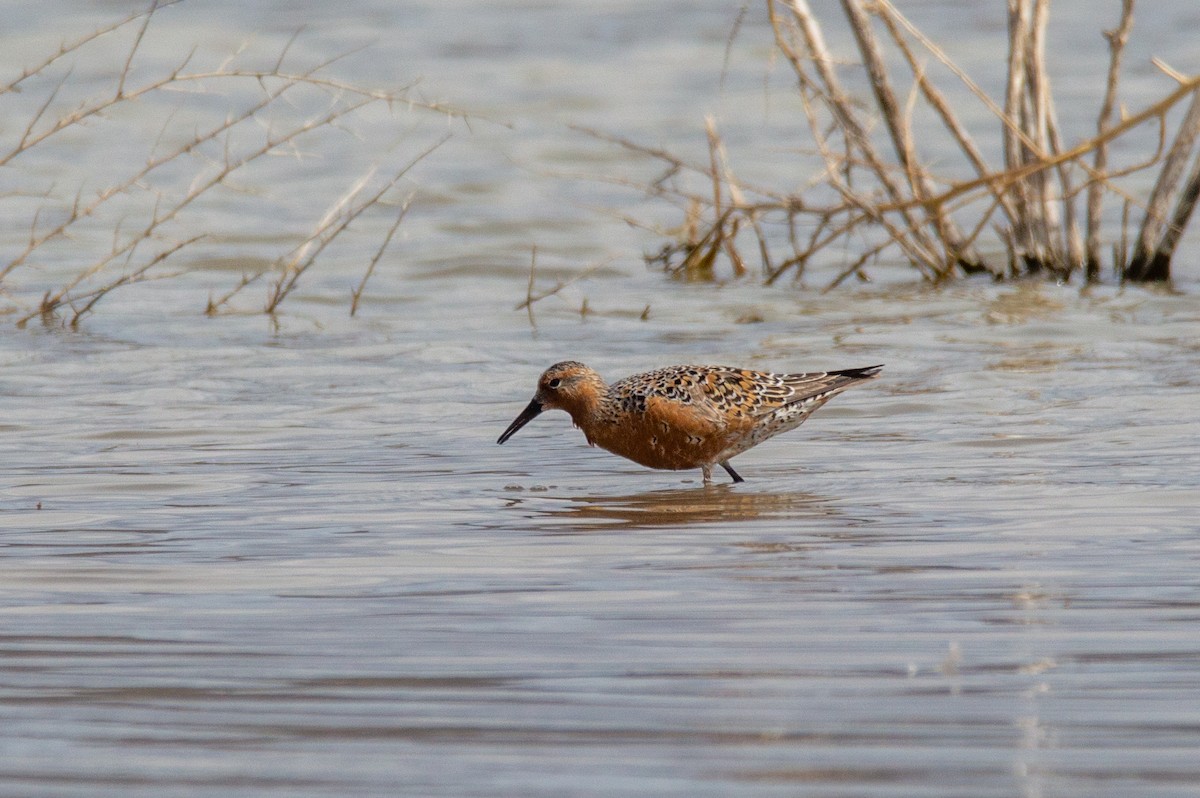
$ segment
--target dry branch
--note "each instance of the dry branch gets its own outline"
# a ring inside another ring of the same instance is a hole
[[[135,70],[155,12],[178,0],[156,1],[147,9],[66,44],[0,88],[0,103],[15,92],[43,92],[23,120],[16,120],[9,140],[0,139],[0,166],[19,172],[21,156],[34,150],[53,152],[60,133],[112,125],[132,103],[181,91],[228,97],[232,107],[211,124],[202,120],[180,141],[172,110],[150,146],[151,155],[120,178],[94,191],[77,190],[65,199],[54,189],[0,194],[0,200],[42,196],[45,200],[28,214],[28,238],[17,252],[0,262],[0,284],[53,244],[95,238],[107,223],[111,244],[90,262],[48,290],[20,322],[67,307],[75,309],[69,323],[76,323],[114,289],[167,275],[156,268],[207,234],[188,229],[192,215],[184,212],[229,184],[232,176],[277,152],[297,152],[300,139],[325,131],[353,131],[348,123],[365,109],[375,106],[416,108],[452,117],[466,116],[456,108],[412,100],[405,87],[383,90],[360,87],[325,73],[342,55],[299,71],[285,67],[295,36],[279,51],[270,70],[247,69],[238,65],[240,51],[214,69],[193,69],[191,52],[145,79]],[[267,298],[272,312],[294,290],[297,281],[324,248],[423,158],[443,143],[445,137],[398,171],[379,191],[358,197],[334,219],[328,220],[307,238],[308,247],[291,261]],[[62,99],[76,77],[60,61],[125,28],[131,37],[109,88],[75,102]],[[408,209],[405,203],[352,295],[352,312],[357,308],[366,284]],[[223,298],[208,300],[207,313],[214,314],[261,274],[247,276]],[[315,101],[324,107],[296,121]],[[243,100],[239,87],[249,88],[258,95]],[[197,157],[208,160],[193,168],[185,159]],[[190,271],[185,266],[169,273],[173,276]]]
[[[756,187],[757,201],[748,201],[712,119],[708,121],[708,165],[693,164],[669,151],[612,138],[623,146],[664,162],[669,178],[644,187],[652,195],[678,203],[686,215],[679,241],[652,258],[673,273],[712,280],[723,257],[735,277],[748,269],[744,243],[753,239],[767,284],[787,273],[799,277],[812,259],[833,249],[855,250],[867,256],[845,258],[830,286],[861,273],[866,262],[902,256],[927,280],[939,281],[986,266],[975,252],[1008,248],[1008,268],[994,262],[985,267],[1000,277],[1045,272],[1065,281],[1079,271],[1096,280],[1102,243],[1100,227],[1105,196],[1120,199],[1126,220],[1131,208],[1146,207],[1123,179],[1149,167],[1162,169],[1135,253],[1114,255],[1114,263],[1128,261],[1127,279],[1140,279],[1134,268],[1170,257],[1200,197],[1200,158],[1193,162],[1182,189],[1178,187],[1192,150],[1188,121],[1163,159],[1167,112],[1200,89],[1200,78],[1176,74],[1181,85],[1134,115],[1114,121],[1122,53],[1132,25],[1133,0],[1125,0],[1117,29],[1109,33],[1109,68],[1095,136],[1078,144],[1063,143],[1046,55],[1050,0],[1009,0],[1008,78],[999,104],[887,0],[841,0],[841,10],[857,50],[858,63],[834,55],[807,0],[765,0],[776,49],[795,78],[796,97],[814,147],[799,154],[817,156],[821,162],[808,185],[798,191]],[[961,101],[935,85],[921,59],[928,54],[958,79],[969,94],[998,120],[1002,137],[1002,167],[992,167],[959,116]],[[914,119],[931,116],[974,177],[952,178],[936,175],[922,146],[934,146],[914,134]],[[1108,145],[1148,123],[1158,123],[1158,146],[1142,160],[1115,170],[1108,165]],[[865,86],[873,117],[847,87]],[[1156,266],[1145,271],[1151,279],[1166,279],[1170,270]],[[903,75],[889,65],[898,59],[908,68]],[[881,24],[887,35],[879,37],[874,27]]]
[[[381,200],[384,195],[393,188],[418,164],[449,140],[449,134],[414,157],[381,186],[361,200],[358,196],[368,183],[372,174],[365,175],[341,198],[333,204],[307,239],[293,251],[292,255],[270,292],[264,309],[265,313],[274,313],[280,304],[295,288],[300,278],[313,264],[320,253],[328,246],[356,219]]]
[[[352,299],[350,309],[350,315],[355,316],[364,290],[378,263],[387,249],[409,210],[414,196],[410,195],[403,203],[387,233],[368,265],[360,282],[352,293]]]
[[[1102,137],[1111,124],[1116,102],[1122,57],[1133,23],[1133,0],[1122,0],[1122,11],[1119,25],[1113,30],[1104,33],[1110,53],[1105,92],[1097,120],[1097,134]],[[1087,200],[1086,277],[1089,282],[1098,281],[1100,274],[1101,220],[1103,197],[1103,186],[1099,180],[1092,178],[1088,183]],[[1102,143],[1094,150],[1093,173],[1100,176],[1106,172],[1108,164],[1108,149],[1106,143]]]

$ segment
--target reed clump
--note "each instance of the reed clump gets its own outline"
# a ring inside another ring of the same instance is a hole
[[[1002,280],[1040,273],[1061,280],[1100,280],[1106,260],[1121,281],[1168,281],[1171,261],[1200,194],[1200,79],[1166,71],[1178,84],[1168,95],[1122,116],[1117,114],[1122,58],[1133,24],[1134,0],[1125,0],[1115,26],[1105,33],[1109,64],[1093,136],[1069,147],[1062,139],[1045,56],[1050,0],[1009,0],[1007,76],[1002,97],[992,98],[888,0],[840,0],[857,54],[841,61],[830,51],[820,23],[805,0],[765,0],[776,51],[790,70],[819,168],[803,186],[782,191],[738,180],[714,119],[708,119],[708,163],[692,163],[669,152],[614,137],[605,137],[665,163],[668,175],[644,189],[683,208],[684,221],[661,251],[647,259],[686,279],[711,279],[723,263],[734,275],[746,274],[757,260],[766,282],[803,275],[810,263],[838,263],[830,288],[852,277],[868,279],[866,267],[873,262],[903,260],[932,283],[987,272]],[[965,101],[981,102],[1001,128],[1001,150],[990,162],[959,113]],[[1136,163],[1113,167],[1109,148],[1122,136],[1157,126],[1157,147]],[[918,112],[939,131],[937,165],[928,157],[926,133],[919,142],[912,123]],[[957,95],[934,84],[925,65],[930,59],[955,77]],[[1148,196],[1139,196],[1129,176],[1157,169],[1157,178]],[[1189,103],[1177,130],[1168,129],[1167,113],[1182,103]],[[1107,202],[1109,223],[1120,208],[1119,230],[1102,231]],[[961,160],[948,166],[948,152]]]
[[[354,136],[355,123],[369,114],[401,112],[464,116],[455,109],[414,100],[407,87],[394,90],[369,89],[335,78],[330,69],[337,57],[299,68],[292,53],[295,37],[272,57],[254,59],[239,51],[212,67],[201,65],[194,49],[166,68],[144,65],[140,56],[153,35],[152,20],[173,2],[156,2],[149,8],[66,43],[0,86],[0,109],[7,121],[0,129],[0,168],[7,177],[0,198],[8,230],[27,229],[23,245],[9,236],[0,258],[0,295],[20,326],[37,317],[74,324],[118,288],[196,271],[196,259],[183,256],[210,241],[216,248],[230,231],[207,229],[214,219],[239,216],[228,209],[262,193],[256,188],[286,156],[296,163],[335,159],[339,140]],[[275,256],[245,257],[240,278],[223,294],[198,304],[210,315],[236,310],[231,302],[253,283],[265,284],[265,298],[254,309],[274,314],[325,250],[345,234],[351,223],[373,213],[387,230],[351,295],[351,314],[357,310],[365,285],[410,207],[411,198],[400,191],[404,176],[443,142],[444,137],[377,163],[347,177],[344,187],[300,236],[295,227],[254,231],[255,244],[285,242]],[[113,58],[114,39],[123,63],[102,87],[75,76],[73,60],[88,57]],[[253,214],[253,218],[286,217],[298,209],[293,206]]]

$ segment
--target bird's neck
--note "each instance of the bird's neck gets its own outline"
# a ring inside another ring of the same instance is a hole
[[[601,383],[591,390],[574,397],[572,402],[565,408],[572,418],[575,425],[586,430],[592,428],[615,415],[616,401],[607,385]]]

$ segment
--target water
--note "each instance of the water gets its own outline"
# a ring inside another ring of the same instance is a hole
[[[374,32],[384,53],[405,50],[434,95],[517,121],[461,131],[414,181],[424,194],[351,320],[346,299],[365,262],[349,256],[315,267],[275,321],[250,312],[205,318],[205,299],[237,281],[240,257],[268,257],[279,242],[265,233],[206,244],[213,268],[116,291],[77,327],[0,324],[0,619],[0,794],[18,796],[503,795],[1188,796],[1200,780],[1200,522],[1195,257],[1185,251],[1175,292],[970,282],[940,290],[895,283],[821,294],[801,286],[681,285],[641,268],[637,255],[656,241],[595,210],[614,199],[647,209],[617,187],[541,172],[637,171],[646,165],[560,127],[566,120],[701,142],[700,108],[712,99],[732,9],[722,4],[620,6],[604,20],[571,3],[494,10],[448,4],[312,13],[313,50],[334,53]],[[584,360],[612,379],[660,364],[706,361],[780,369],[888,365],[882,379],[838,397],[801,428],[737,458],[745,483],[701,488],[698,473],[652,472],[587,446],[562,413],[541,416],[501,448],[494,438],[527,402],[541,368],[566,356]],[[269,43],[291,34],[295,4],[210,10],[185,4],[155,47],[197,37],[215,50],[254,32]],[[272,231],[281,206],[302,226],[328,198],[265,185],[253,219],[208,207],[200,215]],[[52,279],[96,251],[81,239],[52,262],[14,272],[6,303],[29,301],[17,289]],[[547,289],[614,255],[616,259],[535,306],[534,327],[523,310],[531,245],[539,245],[538,287]],[[67,35],[54,15],[10,8],[28,48]],[[397,62],[364,56],[351,73],[369,81]],[[740,81],[754,73],[752,36],[734,54]],[[314,181],[335,187],[336,165],[319,165]],[[109,13],[90,9],[75,21],[84,31]],[[535,46],[538,23],[558,32],[551,45]],[[671,53],[660,81],[644,68]]]

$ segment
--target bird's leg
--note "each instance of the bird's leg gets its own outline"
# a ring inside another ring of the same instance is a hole
[[[723,468],[732,478],[734,483],[739,483],[745,481],[731,466],[726,460],[719,463]]]
[[[703,484],[707,486],[712,482],[712,464],[702,464]]]

